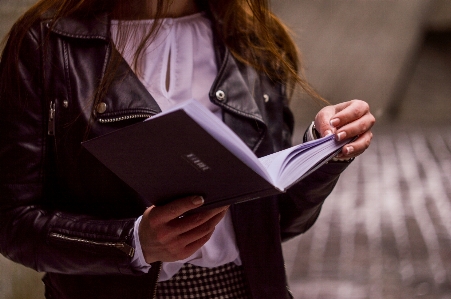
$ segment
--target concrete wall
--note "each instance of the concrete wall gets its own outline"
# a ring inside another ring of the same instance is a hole
[[[435,30],[451,30],[451,1],[447,0],[435,0],[431,6],[431,10],[428,22],[430,27]]]
[[[37,1],[35,0],[0,0],[0,38],[3,38],[10,28],[16,19],[31,5]]]

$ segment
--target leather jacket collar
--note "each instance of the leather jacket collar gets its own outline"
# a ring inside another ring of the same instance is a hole
[[[54,32],[60,35],[73,38],[82,39],[98,39],[106,41],[109,41],[109,22],[110,18],[108,13],[102,13],[97,15],[89,17],[85,17],[69,16],[59,19],[54,23],[48,22],[47,25]],[[51,18],[50,14],[45,16]]]
[[[234,131],[244,140],[248,140],[248,146],[255,151],[261,142],[266,132],[266,126],[259,108],[254,97],[256,88],[262,87],[257,84],[260,80],[256,72],[249,67],[245,67],[243,71],[226,47],[215,38],[215,45],[217,61],[219,68],[218,74],[210,90],[210,100],[228,112],[242,119],[239,125],[236,124],[237,119],[233,118],[233,127],[242,129]],[[47,26],[51,31],[59,35],[75,39],[101,40],[111,44],[109,26],[111,17],[106,12],[90,17],[79,17],[73,16],[61,18],[52,24],[48,21]],[[161,112],[159,106],[134,74],[124,63],[121,71],[128,73],[121,81],[129,80],[135,88],[132,97],[145,98],[146,106],[141,108],[134,107],[134,113],[140,113],[155,114]],[[123,99],[131,97],[130,90],[122,90],[118,87],[113,93],[109,92],[108,97]],[[113,109],[110,113],[106,113],[101,117],[113,117],[121,114]],[[226,124],[231,125],[232,120],[224,119]],[[114,101],[110,102],[108,107],[114,107]],[[108,50],[114,51],[114,46]]]

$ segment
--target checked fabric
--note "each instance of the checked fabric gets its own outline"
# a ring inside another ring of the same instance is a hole
[[[178,273],[169,280],[158,283],[157,289],[156,298],[161,299],[192,299],[196,298],[215,299],[251,299],[242,267],[238,266],[232,263],[213,268],[205,268],[196,266],[189,264],[185,264]]]

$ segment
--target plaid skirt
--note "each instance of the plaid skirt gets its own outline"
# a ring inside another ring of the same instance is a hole
[[[250,299],[251,297],[244,273],[243,268],[232,263],[213,268],[205,268],[196,266],[189,264],[185,264],[178,273],[169,280],[157,283],[156,299],[190,299],[194,298],[217,299]]]

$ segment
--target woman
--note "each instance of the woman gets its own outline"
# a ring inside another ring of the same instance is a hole
[[[289,298],[280,242],[304,232],[315,222],[324,201],[333,188],[339,176],[353,158],[361,154],[370,144],[374,120],[365,101],[355,100],[325,107],[316,116],[314,124],[306,133],[305,138],[311,139],[316,131],[319,135],[336,134],[338,139],[360,136],[344,148],[337,158],[341,160],[328,163],[294,186],[284,195],[210,210],[184,217],[178,216],[203,204],[202,197],[179,198],[162,207],[147,207],[139,196],[81,148],[81,142],[142,120],[191,97],[205,105],[228,125],[260,157],[290,146],[294,119],[288,107],[288,97],[297,84],[313,97],[317,95],[298,74],[299,64],[295,47],[280,21],[269,12],[266,1],[199,1],[41,0],[24,15],[13,28],[2,56],[0,72],[0,187],[0,252],[11,260],[45,273],[46,298]]]

